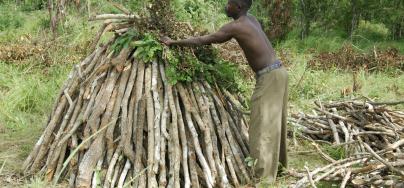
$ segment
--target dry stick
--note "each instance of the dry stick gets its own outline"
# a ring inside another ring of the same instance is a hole
[[[305,168],[307,173],[307,177],[310,183],[313,188],[317,188],[312,178],[312,176],[308,167],[306,166],[303,167]]]
[[[340,127],[344,134],[344,137],[345,143],[349,142],[349,132],[344,123],[342,120],[338,120],[338,125],[339,123]],[[337,114],[337,110],[336,108],[332,108],[333,113],[336,114]],[[346,152],[348,149],[346,146],[345,148]]]
[[[99,15],[93,16],[89,18],[89,21],[103,20],[112,19],[120,19],[127,20],[136,19],[140,19],[139,16],[135,15],[119,14],[103,14]]]
[[[167,122],[169,114],[169,107],[168,90],[167,85],[168,85],[166,76],[165,75],[164,65],[162,63],[159,65],[161,78],[164,86],[163,107],[161,123],[161,133],[162,135],[160,139],[161,143],[160,144],[161,148],[160,153],[159,170],[160,170],[159,177],[159,187],[165,187],[167,186],[167,182],[166,171],[167,171],[166,166],[166,147],[167,149],[166,143],[166,139],[168,139],[167,126]]]
[[[106,175],[105,174],[104,188],[109,188],[112,181],[112,178],[116,163],[117,163],[119,156],[119,155],[121,152],[120,148],[117,148],[114,153],[110,161],[109,160],[109,164]]]
[[[225,132],[231,151],[234,157],[234,159],[236,163],[236,170],[239,169],[241,170],[241,174],[245,177],[242,180],[250,181],[250,178],[245,167],[244,160],[239,148],[237,146],[236,142],[235,142],[229,126],[232,122],[231,123],[231,118],[228,117],[228,113],[225,109],[222,103],[223,100],[221,100],[217,97],[216,97],[216,101],[218,105],[218,106],[221,110],[219,112],[224,121],[228,122],[230,123],[224,124],[223,128]],[[216,96],[220,96],[222,95],[218,92]],[[220,92],[220,89],[216,91]],[[240,172],[236,174],[240,175]],[[212,93],[214,93],[213,90]],[[241,180],[241,175],[240,178]]]
[[[98,127],[102,127],[106,125],[110,120],[112,111],[115,103],[117,91],[115,85],[118,75],[118,74],[114,69],[106,82],[106,88],[104,93],[100,100],[95,106],[95,110],[90,117],[88,123],[87,121],[87,126],[91,128],[93,133],[97,131]],[[79,187],[88,187],[91,183],[91,174],[96,164],[96,161],[98,161],[105,149],[105,136],[104,138],[105,131],[95,139],[86,153],[83,158],[79,166],[79,171],[76,184]],[[97,125],[97,121],[102,113],[104,113],[105,109],[107,109],[101,121],[101,125]]]
[[[99,172],[100,172],[102,165],[103,161],[103,157],[99,160],[98,161],[98,162],[96,166],[96,169],[94,170],[92,182],[92,188],[97,188],[101,183],[102,182],[97,182],[98,177],[96,176],[100,176]]]
[[[243,139],[235,122],[235,121],[232,116],[228,113],[229,119],[230,130],[234,130],[232,132],[234,135],[234,139],[235,137],[236,142],[241,149],[241,156],[244,158],[245,155],[249,155],[249,153],[247,145],[248,142],[244,140]],[[237,117],[236,115],[235,117]]]
[[[320,154],[323,158],[329,162],[333,163],[337,161],[335,160],[321,150],[319,146],[314,142],[312,142],[312,144]]]
[[[56,168],[55,173],[58,174],[60,173],[65,157],[67,149],[67,144],[63,145],[65,146],[62,146],[61,154],[60,154],[58,162]],[[50,182],[52,178],[51,177],[47,177]]]
[[[61,100],[60,104],[56,110],[54,115],[45,130],[43,134],[43,139],[42,137],[43,142],[40,144],[40,148],[31,167],[31,172],[35,172],[39,167],[41,164],[41,162],[46,154],[50,143],[51,143],[51,137],[53,134],[54,129],[57,125],[59,121],[60,120],[65,106],[67,102],[66,98],[64,96]]]
[[[101,59],[99,64],[94,69],[91,73],[81,84],[83,86],[84,86],[88,85],[91,81],[96,80],[95,77],[96,79],[97,75],[108,74],[108,76],[109,76],[111,68],[116,65],[116,62],[120,62],[120,61],[125,54],[129,52],[127,51],[130,49],[123,49],[121,53],[116,57],[114,57],[114,53],[113,52],[109,52],[109,54],[107,54]],[[122,71],[117,68],[114,70],[120,73]],[[126,62],[126,59],[124,59],[123,62]]]
[[[75,183],[75,181],[77,174],[78,170],[78,166],[77,165],[79,160],[79,156],[77,155],[75,155],[70,162],[69,168],[71,173],[69,183],[69,187],[74,187]],[[71,142],[70,153],[74,153],[72,152],[77,149],[78,142],[77,140],[77,136],[74,134],[72,137]]]
[[[50,142],[50,137],[52,134],[53,130],[56,126],[58,121],[61,116],[61,112],[64,108],[66,104],[66,98],[63,94],[66,88],[71,87],[75,87],[74,83],[76,83],[77,79],[75,76],[76,72],[73,68],[73,71],[69,74],[69,78],[65,83],[63,88],[60,92],[57,102],[54,105],[54,107],[47,123],[47,127],[44,132],[43,134],[36,144],[33,150],[27,158],[23,165],[23,167],[27,172],[31,167],[30,171],[33,172],[37,170],[38,169],[40,160],[44,157],[45,153],[44,153],[48,146]]]
[[[145,104],[146,100],[144,98],[142,94],[143,93],[143,89],[145,69],[144,64],[143,62],[137,62],[138,64],[138,70],[135,87],[136,95],[136,102],[135,107],[136,105],[136,124],[134,133],[137,134],[133,137],[133,141],[135,144],[135,150],[136,154],[135,155],[134,172],[134,176],[139,176],[140,174],[140,178],[135,180],[134,185],[134,187],[137,187],[137,185],[142,185],[145,176],[143,173],[139,174],[140,170],[143,166],[142,162],[143,148],[143,138],[144,124],[146,116],[146,111],[145,110],[146,106]]]
[[[393,150],[398,148],[402,145],[404,145],[404,139],[402,139],[392,144],[388,145],[387,150]]]
[[[132,91],[134,84],[137,72],[137,64],[132,64],[132,70],[130,71],[125,71],[122,76],[128,76],[130,72],[130,74],[125,91],[121,104],[121,112],[122,110],[121,117],[122,115],[121,122],[121,135],[122,135],[120,144],[119,145],[127,158],[133,163],[135,162],[135,153],[133,149],[132,141],[133,119],[133,113],[135,105],[135,100],[133,96],[131,98]],[[131,97],[130,102],[129,102],[129,97],[130,99]],[[128,111],[128,107],[129,109],[129,114]]]
[[[63,151],[66,148],[62,147],[57,147],[56,149],[56,144],[52,144],[48,152],[49,152],[47,161],[46,161],[45,165],[47,168],[46,174],[48,181],[50,181],[55,173],[56,169],[55,169],[58,163],[59,156],[62,155],[64,156]],[[58,132],[55,137],[55,141],[59,140],[65,128],[68,123],[69,119],[73,112],[77,103],[76,99],[70,106],[65,115],[58,131]]]
[[[85,69],[82,74],[83,74],[83,77],[87,77],[91,75],[90,74],[94,71],[94,67],[100,62],[102,62],[100,58],[101,58],[101,56],[105,55],[105,50],[107,49],[108,45],[106,45],[102,47],[97,49],[93,59],[92,60],[92,61]]]
[[[80,93],[78,97],[78,101],[73,113],[70,119],[69,118],[69,123],[64,131],[65,134],[69,129],[71,126],[72,128],[75,122],[76,122],[80,112],[87,106],[84,103],[82,93],[84,93],[84,89],[82,87],[80,90]],[[59,139],[56,141],[58,142],[61,140]]]
[[[225,158],[233,183],[235,187],[240,187],[239,182],[236,175],[235,169],[233,165],[232,157],[233,157],[229,148],[227,140],[226,141],[225,131],[223,127],[228,127],[228,122],[225,115],[226,113],[223,107],[221,104],[220,100],[211,89],[208,83],[207,82],[203,82],[203,84],[208,92],[210,93],[209,98],[212,104],[216,104],[219,113],[221,118],[221,122],[220,122],[218,117],[219,117],[214,107],[211,108],[212,116],[217,128],[217,130],[221,144],[223,150],[223,154]],[[214,101],[215,103],[212,102]]]
[[[360,156],[362,157],[352,157],[345,159],[340,160],[322,167],[316,169],[311,172],[312,175],[314,175],[320,172],[330,168],[334,166],[335,166],[349,162],[354,161],[361,161],[365,158],[367,157],[363,156]],[[298,181],[295,185],[294,187],[297,188],[304,186],[307,182],[308,181],[307,177],[304,177]]]
[[[246,169],[244,161],[241,150],[238,147],[237,143],[234,139],[231,132],[229,127],[225,128],[224,127],[226,135],[228,141],[236,163],[238,168],[240,169],[243,176],[244,176],[244,181],[245,179],[248,183],[250,180],[250,178]],[[226,119],[230,119],[228,116],[227,112],[223,114],[225,115],[223,116],[227,116]]]
[[[147,146],[147,166],[149,166],[153,167],[155,162],[154,154],[155,154],[154,150],[155,144],[154,145],[155,140],[154,135],[154,115],[153,100],[151,90],[151,67],[150,65],[146,68],[145,75],[145,92],[147,103],[147,134],[148,141]],[[156,175],[152,167],[147,170],[147,178],[148,182],[147,184],[149,188],[153,188],[157,187]]]
[[[97,46],[98,43],[101,37],[105,32],[107,27],[111,25],[111,20],[106,20],[101,27],[97,33],[94,39],[91,44],[89,49],[91,50],[89,51],[94,51]]]
[[[213,126],[209,118],[209,108],[205,102],[201,94],[201,92],[197,84],[198,83],[193,83],[192,88],[194,89],[189,89],[189,93],[194,96],[197,107],[198,105],[202,116],[206,131],[204,133],[205,138],[206,156],[207,159],[212,173],[213,181],[214,181],[214,183],[218,173],[216,169],[216,166],[215,161],[213,155],[213,148],[211,130],[215,128]]]
[[[193,83],[193,87],[188,87],[188,89],[191,101],[191,104],[195,104],[195,108],[192,109],[192,116],[193,114],[195,120],[199,126],[200,130],[202,130],[204,134],[205,145],[207,153],[206,156],[208,158],[210,166],[212,171],[212,175],[215,181],[217,174],[216,166],[214,160],[213,154],[214,152],[213,142],[212,129],[214,133],[214,130],[213,121],[212,121],[209,110],[209,106],[208,105],[205,101],[204,94],[206,95],[206,91],[203,95],[201,92],[202,92],[197,83]],[[199,115],[202,114],[202,116]]]
[[[178,120],[177,113],[175,105],[175,101],[178,97],[177,92],[170,84],[168,87],[168,91],[169,103],[171,114],[172,120],[170,130],[169,154],[170,164],[170,172],[169,170],[170,177],[168,185],[168,187],[176,187],[174,188],[180,187],[180,164],[181,160],[179,139],[178,126]]]
[[[340,116],[341,115],[337,115],[326,111],[316,107],[315,109],[318,111],[319,111],[325,114],[326,115],[332,116],[333,117],[347,122],[351,122],[357,124],[357,125],[361,125],[362,123],[357,121],[357,120],[352,119]]]
[[[74,156],[78,153],[80,148],[87,142],[91,140],[91,139],[99,134],[105,130],[111,123],[110,123],[103,127],[88,138],[82,141],[80,145],[70,153],[69,157],[67,158],[63,164],[63,167],[59,174],[58,173],[54,180],[54,185],[56,185],[56,184],[60,178],[62,173],[63,173],[67,166],[72,160]]]
[[[317,182],[323,179],[328,176],[332,173],[336,171],[337,170],[341,170],[341,168],[346,168],[353,165],[359,164],[365,161],[367,159],[360,159],[355,161],[349,162],[348,162],[339,166],[335,166],[331,167],[332,168],[328,171],[317,177],[314,181],[315,182]],[[312,173],[314,174],[313,171]]]
[[[99,75],[104,73],[108,73],[109,68],[112,66],[111,61],[112,58],[114,54],[113,52],[108,52],[110,53],[103,54],[103,55],[94,66],[92,70],[85,69],[85,75],[88,75],[82,80],[83,81],[79,84],[83,87],[87,86],[91,81],[94,81],[98,74]]]
[[[244,154],[247,155],[248,151],[247,148],[244,143],[248,143],[248,129],[245,125],[243,121],[244,121],[243,113],[244,113],[243,107],[239,101],[226,90],[222,88],[222,94],[223,92],[227,103],[228,111],[231,112],[232,116],[231,116],[233,120],[237,126],[232,127],[233,129],[237,127],[237,131],[234,131],[238,140],[242,140],[242,146]]]
[[[140,177],[140,175],[144,174],[147,170],[149,168],[145,168],[143,169],[138,173],[140,174],[134,174],[133,178],[132,178],[124,184],[123,188],[125,188],[129,186],[131,186],[129,185]],[[137,186],[133,186],[131,187],[135,187]],[[145,183],[144,186],[142,185],[144,187],[145,187]]]
[[[352,134],[356,136],[363,135],[385,135],[393,137],[395,137],[395,134],[393,133],[388,132],[372,131],[361,131],[363,132],[359,132]]]
[[[373,150],[368,144],[361,141],[364,146],[368,152],[370,152],[372,156],[388,167],[391,171],[401,176],[404,176],[404,172],[398,169],[393,166],[388,162],[381,157],[375,152]]]
[[[336,144],[340,144],[340,141],[338,133],[336,126],[331,117],[331,116],[326,117],[328,118],[328,122],[331,128],[333,134],[334,140]]]
[[[134,172],[134,176],[138,176],[140,173],[143,166],[142,162],[143,148],[143,137],[144,127],[146,116],[146,101],[145,97],[141,97],[141,99],[138,103],[138,115],[136,127],[136,134],[135,139],[136,137],[135,146],[136,155],[135,157]],[[134,183],[134,187],[140,187],[144,185],[145,184],[141,181],[144,180],[144,173],[142,173],[140,178],[139,179],[135,179]],[[138,77],[138,80],[143,79]]]
[[[394,105],[403,104],[404,102],[404,101],[393,101],[391,102],[368,102],[369,104],[377,106],[378,105]]]
[[[114,188],[116,187],[115,184],[118,177],[118,174],[121,168],[121,161],[123,160],[123,156],[119,156],[117,164],[115,167],[114,171],[113,175],[114,174],[112,179],[110,188]]]
[[[200,144],[199,145],[198,135],[193,123],[190,112],[195,115],[194,116],[197,122],[199,119],[199,124],[202,128],[203,126],[203,121],[201,124],[200,120],[201,121],[196,114],[195,110],[191,106],[190,99],[188,96],[187,92],[181,84],[177,84],[177,87],[183,103],[186,110],[185,111],[185,115],[188,127],[191,132],[193,138],[193,142],[195,146],[195,150],[203,169],[205,178],[209,188],[214,185],[214,182],[211,171],[207,162],[202,152]],[[210,131],[208,130],[203,130],[206,131]],[[206,134],[209,135],[209,133]],[[210,144],[212,143],[207,143]]]
[[[190,178],[188,164],[188,146],[185,127],[181,110],[179,103],[178,96],[176,99],[175,97],[176,109],[176,110],[178,118],[179,131],[180,135],[182,150],[182,162],[184,181],[184,188],[189,188],[191,187],[191,183]]]
[[[155,59],[152,63],[152,72],[151,89],[153,98],[154,106],[155,113],[154,114],[154,143],[154,148],[155,146],[154,153],[154,158],[153,170],[155,174],[158,174],[158,170],[160,159],[160,146],[161,142],[160,137],[161,129],[160,125],[161,115],[161,109],[159,95],[157,89],[157,80],[159,70],[157,62]]]
[[[240,156],[244,162],[245,155],[249,155],[249,152],[247,148],[247,143],[244,142],[238,130],[233,118],[232,118],[231,114],[227,113],[229,118],[228,117],[229,121],[230,128],[229,126],[229,131],[233,130],[232,132],[234,135],[233,140],[235,139],[234,143],[238,143],[237,146],[239,147],[237,147],[240,154]]]
[[[64,87],[63,89],[65,92],[65,88],[71,87],[69,90],[68,94],[73,92],[77,86],[78,81],[75,79],[72,81],[74,74],[75,71],[73,70],[69,77],[68,81],[66,82]],[[30,162],[35,154],[41,152],[39,146],[42,146],[42,142],[43,142],[46,131],[45,131],[43,136],[39,139],[37,145],[34,149],[30,156],[27,158],[26,162],[27,163],[23,165],[28,168],[28,165],[30,165]],[[58,111],[62,106],[60,104],[59,106],[57,105],[60,101],[61,100],[57,100],[55,107],[55,109],[51,116],[53,117],[53,116],[57,115]],[[90,55],[89,57],[84,60],[81,64],[85,64],[93,58],[93,55]],[[53,122],[51,121],[47,122],[49,123]],[[62,145],[64,144],[60,144],[60,146]],[[76,111],[75,114],[77,114]]]
[[[108,75],[107,79],[103,82],[102,83],[101,88],[97,94],[94,100],[94,106],[88,106],[86,110],[88,110],[89,116],[88,120],[84,125],[83,135],[84,139],[90,136],[92,131],[96,130],[100,120],[99,117],[102,113],[105,107],[104,106],[105,102],[109,102],[107,101],[103,101],[109,98],[104,97],[104,93],[107,93],[108,96],[111,93],[106,92],[107,88],[110,89],[114,86],[109,83],[111,80],[111,76],[113,75]],[[89,149],[88,148],[91,143],[91,142],[87,143],[82,149],[83,150]],[[97,108],[97,106],[100,106],[100,109]],[[95,84],[98,81],[94,81]]]
[[[218,139],[216,133],[216,127],[213,121],[217,122],[221,122],[220,121],[216,113],[216,118],[214,115],[212,111],[215,111],[215,108],[213,102],[209,99],[208,94],[202,84],[203,83],[198,83],[198,86],[202,94],[204,101],[207,105],[208,109],[207,113],[208,123],[209,121],[211,126],[210,131],[211,129],[212,142],[213,146],[217,146],[213,148],[213,156],[215,160],[215,165],[218,170],[220,178],[219,186],[223,188],[225,187],[229,187],[229,184],[224,166],[225,160],[221,161],[219,155],[220,157],[220,153],[218,147],[219,147],[218,143]]]
[[[124,183],[129,170],[131,168],[131,164],[130,160],[126,160],[126,162],[123,170],[120,177],[118,182],[118,186],[116,187],[120,188],[123,188]]]
[[[197,169],[197,165],[196,161],[197,161],[195,153],[195,148],[191,140],[192,139],[188,139],[187,142],[187,143],[189,150],[189,158],[188,163],[189,161],[189,166],[191,181],[191,187],[194,188],[199,188],[200,185],[198,175]],[[187,126],[185,129],[187,139],[192,137],[191,132]]]
[[[345,188],[348,181],[351,177],[351,173],[353,173],[349,170],[348,170],[343,179],[341,184],[340,188]]]
[[[115,149],[114,145],[114,132],[116,124],[116,122],[120,113],[122,100],[125,93],[126,86],[128,82],[129,77],[129,73],[123,73],[118,83],[118,91],[116,101],[114,106],[113,109],[111,117],[112,120],[115,120],[109,128],[108,126],[107,132],[106,130],[105,136],[107,147],[106,159],[108,162],[111,161]]]

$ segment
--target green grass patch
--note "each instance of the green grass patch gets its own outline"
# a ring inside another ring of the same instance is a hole
[[[361,87],[360,87],[359,91],[346,95],[342,95],[342,90],[353,87],[353,75],[351,71],[344,71],[336,69],[324,70],[312,70],[307,67],[307,63],[312,57],[309,55],[300,55],[298,54],[291,58],[293,63],[289,66],[289,96],[290,102],[298,107],[298,108],[307,109],[311,107],[314,100],[319,100],[324,101],[350,99],[364,96],[379,101],[392,101],[404,98],[404,88],[400,86],[404,85],[404,74],[398,70],[370,73],[363,70],[359,71],[357,77],[357,81]]]
[[[400,54],[404,54],[404,44],[403,40],[389,40],[385,33],[386,31],[380,25],[376,24],[371,24],[371,26],[364,26],[355,31],[352,37],[346,35],[345,31],[335,30],[331,30],[325,31],[322,29],[314,29],[309,36],[302,40],[300,38],[300,28],[295,29],[290,32],[285,40],[274,44],[275,47],[279,49],[281,48],[285,49],[289,49],[297,53],[310,53],[333,52],[337,51],[346,45],[353,45],[356,50],[360,52],[367,52],[375,48],[384,50],[391,48],[396,48]],[[378,29],[367,28],[369,27],[375,27]]]
[[[59,90],[60,85],[64,81],[69,70],[67,65],[57,65],[50,67],[44,67],[40,65],[31,64],[23,65],[17,65],[0,62],[0,123],[4,124],[7,128],[25,127],[29,125],[48,111],[53,100]]]
[[[0,153],[0,164],[4,164],[1,174],[3,176],[12,176],[21,173],[21,165],[32,149],[39,136],[43,130],[43,126],[50,112],[56,96],[70,69],[70,65],[56,65],[49,67],[45,67],[38,64],[29,64],[23,65],[9,64],[4,62],[0,62]],[[25,187],[44,187],[39,179],[31,180]],[[0,187],[4,185],[0,177]],[[7,186],[11,186],[8,182]]]

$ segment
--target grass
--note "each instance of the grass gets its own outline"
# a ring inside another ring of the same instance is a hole
[[[302,40],[300,39],[299,35],[300,29],[293,29],[288,35],[285,41],[281,41],[275,44],[274,45],[278,48],[289,49],[297,53],[310,53],[331,52],[336,51],[340,49],[345,45],[352,45],[360,52],[367,52],[375,48],[384,50],[391,48],[395,48],[402,54],[404,54],[404,39],[396,41],[390,40],[385,37],[376,37],[371,34],[365,34],[370,32],[360,30],[352,36],[352,39],[346,35],[344,31],[335,30],[325,31],[322,29],[314,29],[309,36]]]
[[[70,68],[70,65],[58,65],[50,67],[42,67],[39,65],[23,65],[9,64],[4,62],[0,62],[0,140],[2,140],[0,144],[0,164],[5,164],[3,170],[0,175],[0,186],[3,185],[2,177],[12,177],[21,173],[21,165],[23,161],[29,153],[42,131],[44,123],[47,119],[47,114],[51,111],[53,100],[59,91],[59,88],[65,79]]]
[[[298,54],[292,57],[291,64],[289,68],[290,88],[289,97],[294,109],[308,109],[314,100],[320,100],[325,101],[358,98],[361,97],[366,97],[380,101],[392,101],[404,98],[404,88],[399,86],[404,85],[404,76],[401,72],[389,71],[369,73],[363,70],[359,71],[357,78],[357,81],[361,87],[359,90],[348,95],[342,95],[341,91],[348,88],[352,88],[353,82],[353,76],[351,71],[344,71],[336,69],[324,70],[312,70],[307,68],[307,63],[310,59],[312,55]]]

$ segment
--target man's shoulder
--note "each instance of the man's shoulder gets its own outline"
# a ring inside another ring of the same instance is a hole
[[[240,24],[238,20],[234,20],[232,21],[231,21],[227,23],[222,26],[221,30],[226,31],[228,32],[237,30],[239,28]]]

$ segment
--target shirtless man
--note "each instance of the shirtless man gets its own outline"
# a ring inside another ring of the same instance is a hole
[[[281,63],[277,58],[274,50],[270,42],[263,31],[261,26],[255,18],[247,13],[252,4],[252,0],[229,0],[225,9],[228,16],[235,20],[223,26],[220,30],[213,34],[176,41],[166,37],[161,38],[162,42],[168,45],[193,46],[206,45],[214,43],[222,43],[235,38],[243,50],[250,66],[256,74],[256,84],[251,101],[251,114],[249,132],[249,146],[251,157],[257,160],[257,164],[255,167],[255,175],[263,181],[270,183],[275,182],[278,169],[278,161],[283,167],[287,168],[286,127],[288,86],[288,75],[286,69],[282,67]]]

